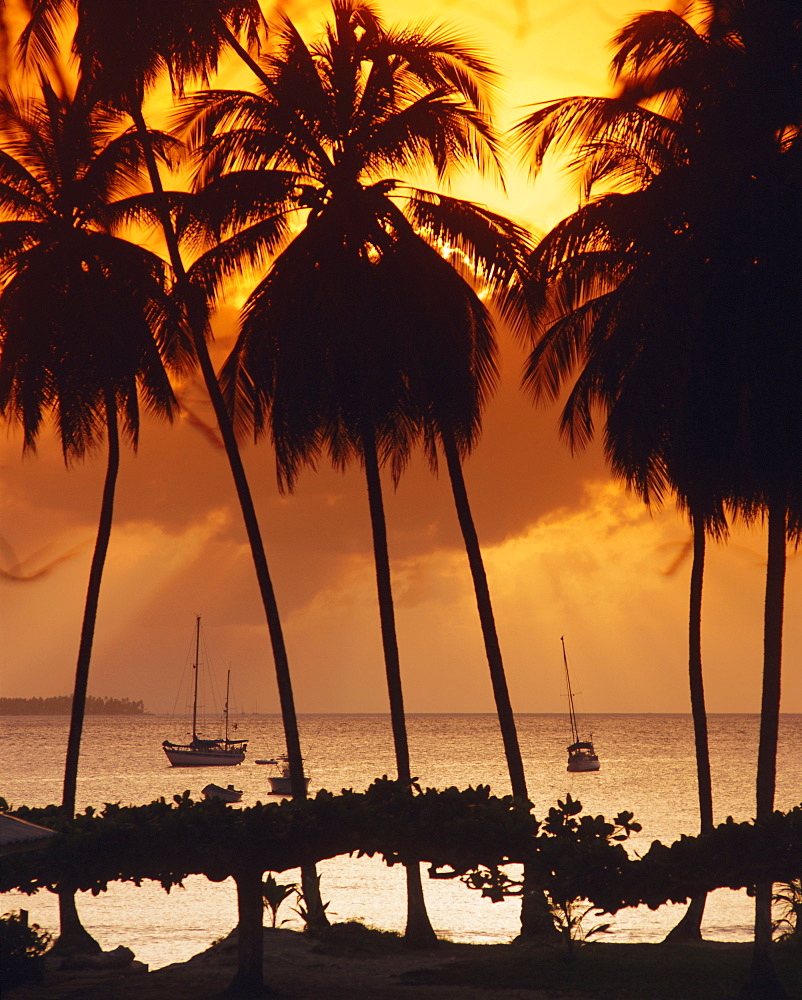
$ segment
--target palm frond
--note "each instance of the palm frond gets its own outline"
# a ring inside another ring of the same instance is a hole
[[[111,234],[111,220],[122,217],[113,195],[136,160],[126,139],[114,135],[120,117],[60,98],[45,84],[41,100],[5,101],[1,112],[13,127],[3,134],[0,162],[0,198],[5,221],[0,223],[0,328],[3,343],[0,358],[0,408],[23,424],[25,447],[32,448],[48,414],[55,420],[66,461],[82,457],[99,444],[106,430],[106,408],[113,400],[127,438],[135,447],[139,429],[139,398],[169,418],[175,405],[164,365],[186,366],[191,354],[179,312],[169,295],[170,280],[165,263],[154,253]]]
[[[30,18],[20,37],[19,46],[26,64],[39,67],[49,66],[56,63],[61,51],[61,40],[66,26],[74,14],[74,0],[30,0]]]
[[[209,300],[216,298],[229,282],[247,279],[253,275],[262,276],[268,262],[286,243],[291,232],[285,214],[278,213],[250,226],[243,232],[235,234],[216,244],[204,253],[194,262],[189,270],[190,279],[201,289]]]

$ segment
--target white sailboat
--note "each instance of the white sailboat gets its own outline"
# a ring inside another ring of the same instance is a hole
[[[198,682],[199,666],[200,634],[200,616],[196,616],[194,672],[194,684],[192,726],[192,741],[188,744],[176,744],[166,740],[161,744],[171,766],[224,766],[240,764],[244,760],[247,747],[247,740],[229,740],[229,703],[230,669],[228,673],[224,716],[225,722],[224,738],[206,739],[198,737],[197,728]]]
[[[572,742],[567,748],[568,754],[567,772],[593,772],[600,770],[600,762],[592,741],[592,733],[588,740],[584,741],[580,740],[576,717],[564,638],[561,638],[562,649],[568,700],[570,725]]]

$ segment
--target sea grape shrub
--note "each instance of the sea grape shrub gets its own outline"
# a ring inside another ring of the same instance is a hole
[[[4,991],[26,983],[42,981],[45,970],[44,954],[52,942],[52,936],[35,924],[29,925],[25,911],[5,913],[0,919],[0,986]]]
[[[625,871],[632,863],[621,843],[641,828],[630,812],[621,811],[611,823],[602,816],[581,815],[582,804],[568,795],[550,810],[542,824],[534,820],[535,832],[527,857],[528,866],[526,887],[521,878],[496,865],[482,865],[462,876],[465,883],[496,903],[511,895],[520,895],[525,891],[545,892],[556,928],[566,941],[569,953],[573,954],[574,941],[606,930],[606,925],[600,924],[590,931],[583,930],[582,922],[585,916],[598,909],[598,901],[614,893]],[[593,906],[578,905],[590,901]]]
[[[735,822],[731,816],[708,833],[693,837],[683,836],[669,846],[655,840],[645,855],[625,872],[618,889],[619,898],[609,901],[617,908],[643,903],[655,910],[666,902],[682,903],[692,896],[719,888],[752,889],[758,882],[789,882],[796,878],[802,867],[802,804],[785,813],[777,811],[760,821]]]
[[[471,871],[481,863],[501,864],[508,860],[523,860],[537,828],[528,806],[511,796],[498,797],[491,794],[489,786],[481,785],[460,789],[453,786],[442,790],[423,788],[414,783],[411,791],[398,782],[384,778],[373,783],[364,794],[364,832],[368,837],[360,853],[381,855],[389,866],[409,859],[430,863],[432,877],[449,878]]]
[[[110,881],[157,880],[167,891],[191,874],[202,874],[213,881],[283,871],[343,854],[382,856],[389,865],[410,859],[430,863],[432,877],[461,878],[493,900],[522,891],[519,883],[505,874],[505,865],[525,862],[532,871],[532,886],[559,901],[584,899],[608,912],[645,903],[655,909],[666,901],[681,902],[697,892],[721,887],[742,888],[760,881],[791,881],[802,869],[802,805],[786,814],[776,813],[759,824],[726,822],[702,837],[685,837],[668,847],[656,841],[642,859],[629,859],[622,843],[639,827],[627,811],[608,821],[602,816],[581,815],[581,804],[567,796],[540,823],[518,799],[494,797],[487,786],[423,790],[383,778],[364,791],[320,792],[313,798],[234,809],[221,801],[194,802],[188,794],[139,806],[106,805],[98,812],[89,808],[69,822],[56,807],[13,810],[16,815],[60,832],[40,849],[6,858],[0,872],[0,891],[34,892],[43,888],[102,892]]]

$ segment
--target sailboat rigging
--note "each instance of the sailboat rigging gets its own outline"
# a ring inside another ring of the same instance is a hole
[[[564,636],[561,636],[562,651],[567,691],[569,711],[569,719],[572,743],[567,747],[568,757],[567,772],[585,772],[598,771],[600,767],[600,761],[595,751],[591,736],[589,740],[585,741],[580,740],[575,710],[565,645]]]
[[[197,727],[197,716],[200,651],[200,626],[201,618],[196,615],[193,700],[192,725],[192,741],[188,744],[175,744],[167,740],[163,741],[162,746],[171,766],[220,766],[241,764],[244,759],[248,740],[229,740],[229,704],[230,670],[228,674],[224,715],[225,719],[225,730],[223,739],[203,739],[198,736]]]

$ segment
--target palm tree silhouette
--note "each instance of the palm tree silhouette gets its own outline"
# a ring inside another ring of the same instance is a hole
[[[246,302],[239,341],[223,371],[224,385],[241,426],[272,434],[282,486],[291,489],[302,465],[315,462],[325,447],[340,467],[355,459],[365,466],[373,531],[382,633],[399,779],[411,780],[379,468],[389,463],[396,480],[421,432],[433,458],[442,439],[452,476],[461,478],[459,457],[477,437],[479,414],[495,373],[492,325],[487,310],[465,277],[437,251],[446,246],[478,267],[508,313],[515,313],[514,275],[525,259],[526,235],[505,219],[469,203],[402,184],[388,175],[393,170],[427,166],[442,177],[460,160],[496,164],[496,141],[485,115],[491,74],[481,59],[440,30],[386,29],[369,5],[337,2],[325,39],[310,47],[286,18],[273,33],[274,45],[264,63],[264,85],[260,93],[212,91],[190,98],[180,123],[203,148],[199,177],[207,218],[222,240],[192,267],[192,280],[214,296],[227,276],[262,259],[273,258],[269,272]],[[504,730],[516,794],[527,797],[508,697]],[[418,904],[411,904],[407,936],[423,943],[433,938],[426,919],[416,931],[423,896],[413,888]],[[494,686],[500,699],[507,692],[499,654],[500,682]],[[462,483],[463,525],[471,516]],[[485,580],[483,614],[490,608]],[[294,216],[302,227],[291,239]]]
[[[592,434],[594,405],[606,412],[605,445],[614,469],[647,498],[658,499],[671,488],[690,514],[696,536],[691,629],[691,671],[695,725],[702,691],[696,615],[701,590],[702,530],[725,531],[724,506],[750,521],[767,513],[769,554],[764,631],[763,695],[757,781],[757,818],[767,819],[773,808],[779,706],[785,538],[798,519],[800,402],[798,316],[800,149],[799,25],[788,4],[712,3],[709,23],[699,32],[674,12],[639,15],[619,33],[613,65],[623,85],[620,100],[569,99],[534,113],[521,128],[536,161],[566,133],[587,157],[584,174],[587,191],[603,183],[629,184],[641,191],[605,194],[591,201],[546,240],[538,254],[539,274],[547,290],[535,307],[546,335],[532,355],[528,376],[538,391],[553,395],[575,366],[583,368],[563,413],[563,425],[578,444]],[[754,966],[744,996],[782,996],[769,956],[771,936],[770,886],[757,888]],[[648,109],[661,101],[663,114]]]
[[[533,302],[541,335],[527,363],[524,380],[536,399],[555,400],[576,368],[581,368],[562,410],[561,432],[573,450],[584,448],[594,434],[594,411],[597,406],[605,413],[604,448],[611,470],[650,506],[659,507],[670,492],[688,514],[694,532],[689,615],[689,673],[702,833],[713,829],[713,806],[701,653],[701,607],[706,535],[726,537],[720,443],[695,388],[701,371],[689,364],[697,352],[693,343],[707,320],[696,307],[709,290],[709,270],[686,230],[682,206],[688,195],[683,176],[689,160],[677,124],[627,101],[577,97],[537,111],[521,125],[521,134],[539,162],[548,145],[558,146],[579,133],[579,153],[589,196],[596,185],[614,179],[641,186],[637,191],[605,193],[590,200],[543,239],[532,260],[535,281]],[[699,938],[705,895],[694,901],[675,936]]]
[[[25,449],[34,450],[44,422],[53,417],[67,464],[88,456],[106,437],[108,458],[98,530],[92,559],[78,654],[61,805],[66,816],[74,816],[81,739],[92,647],[103,571],[111,531],[120,453],[119,428],[136,450],[140,423],[140,396],[150,412],[171,419],[177,406],[164,365],[187,365],[190,344],[168,290],[168,268],[158,256],[114,234],[124,214],[123,194],[129,193],[139,157],[137,145],[121,115],[60,97],[44,82],[40,98],[17,100],[7,93],[0,98],[0,190],[4,219],[0,224],[0,414],[22,425]],[[61,945],[90,944],[74,912],[73,897],[62,894]]]
[[[55,61],[62,27],[71,9],[78,17],[72,44],[80,69],[79,91],[89,101],[106,101],[127,111],[134,120],[143,151],[160,224],[177,282],[177,290],[189,317],[196,356],[221,434],[246,529],[269,632],[294,795],[305,798],[306,790],[296,711],[287,654],[277,602],[253,500],[235,436],[206,344],[210,333],[208,314],[188,280],[176,229],[181,213],[173,214],[172,199],[166,196],[142,107],[145,94],[166,69],[175,93],[181,93],[189,79],[210,80],[223,50],[230,45],[253,69],[248,47],[257,45],[265,23],[258,0],[180,0],[167,4],[142,4],[132,0],[111,5],[102,0],[32,0],[32,18],[20,41],[29,59],[48,67]],[[328,923],[320,898],[318,879],[313,865],[302,868],[303,889],[316,930]],[[237,981],[243,985],[253,976],[261,983],[261,962],[255,961],[252,969],[239,968]]]

